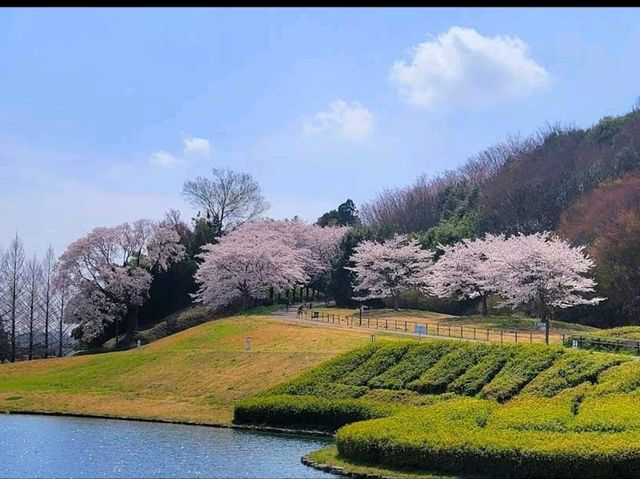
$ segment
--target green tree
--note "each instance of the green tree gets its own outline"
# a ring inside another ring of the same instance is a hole
[[[339,257],[332,269],[329,282],[328,289],[330,293],[336,301],[336,305],[344,307],[353,304],[353,288],[355,277],[354,273],[345,269],[346,266],[353,266],[350,260],[354,252],[355,247],[361,242],[365,240],[370,240],[376,238],[373,231],[369,226],[356,225],[346,234],[341,243]]]
[[[340,204],[337,209],[329,210],[331,211],[325,213],[317,220],[316,224],[323,227],[330,226],[353,226],[360,225],[361,223],[355,203],[351,199],[347,199],[344,203]]]

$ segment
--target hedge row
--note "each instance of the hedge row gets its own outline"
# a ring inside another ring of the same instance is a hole
[[[378,347],[377,351],[372,355],[365,362],[345,376],[339,381],[344,384],[351,385],[364,386],[373,378],[378,376],[397,364],[402,358],[408,350],[410,345],[404,341],[398,343],[384,344]]]
[[[321,430],[329,432],[334,432],[343,425],[368,419],[385,417],[399,411],[400,407],[392,404],[365,400],[330,400],[307,396],[278,395],[255,397],[247,399],[238,403],[234,410],[234,423],[312,430]]]
[[[521,389],[539,374],[551,366],[555,360],[563,354],[564,350],[558,347],[550,347],[542,345],[514,345],[503,347],[505,351],[511,350],[511,357],[500,371],[489,383],[484,386],[480,392],[480,396],[484,398],[493,398],[500,402],[505,402],[519,393]]]
[[[523,393],[547,397],[551,397],[564,390],[585,382],[595,383],[601,372],[630,360],[623,357],[609,354],[589,352],[568,351],[549,368],[538,376],[523,389]]]
[[[417,379],[411,382],[407,385],[408,389],[414,390],[426,394],[436,394],[445,392],[449,384],[454,380],[460,376],[482,358],[483,354],[488,351],[489,346],[475,343],[465,343],[454,349],[445,355]]]
[[[416,379],[427,370],[433,366],[440,358],[450,351],[455,348],[456,344],[451,341],[445,342],[441,341],[431,343],[415,345],[408,351],[400,362],[383,373],[373,378],[369,381],[368,385],[373,388],[402,389],[406,388],[407,384]]]
[[[349,460],[399,467],[414,467],[453,473],[495,478],[640,478],[640,431],[631,431],[619,433],[599,432],[554,432],[492,427],[492,417],[500,407],[495,402],[472,399],[460,399],[400,413],[392,417],[351,424],[337,431],[336,442],[340,455]]]
[[[474,396],[499,373],[502,368],[512,355],[512,350],[508,349],[502,349],[495,346],[490,348],[486,355],[478,363],[471,367],[463,374],[448,385],[447,391],[466,396]]]

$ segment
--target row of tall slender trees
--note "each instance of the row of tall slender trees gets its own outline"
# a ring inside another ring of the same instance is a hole
[[[17,234],[5,249],[0,251],[0,361],[14,361],[18,359],[30,359],[53,356],[62,356],[69,344],[68,326],[63,321],[65,305],[65,288],[56,288],[54,284],[54,268],[56,260],[53,250],[50,246],[42,257],[25,254],[23,242]]]

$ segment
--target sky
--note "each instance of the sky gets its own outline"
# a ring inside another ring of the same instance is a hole
[[[160,219],[168,208],[178,208],[187,220],[196,214],[180,193],[185,180],[208,174],[212,167],[227,167],[253,174],[271,205],[268,215],[275,218],[298,216],[312,222],[350,197],[360,206],[384,189],[410,185],[419,174],[433,175],[463,164],[471,155],[514,134],[530,135],[548,122],[588,127],[603,116],[627,113],[639,96],[640,9],[502,9],[496,8],[372,9],[29,9],[0,9],[0,246],[19,233],[28,253],[42,254],[50,243],[59,254],[68,243],[97,227],[142,218]]]

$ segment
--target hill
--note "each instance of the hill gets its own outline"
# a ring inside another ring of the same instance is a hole
[[[432,178],[421,177],[413,184],[401,189],[386,190],[361,208],[364,224],[371,226],[373,233],[359,232],[384,237],[397,233],[415,234],[423,245],[430,248],[486,233],[525,234],[542,231],[555,231],[577,244],[586,244],[588,253],[596,260],[595,276],[598,282],[598,295],[609,299],[596,307],[574,309],[555,319],[605,327],[635,324],[640,313],[640,303],[636,293],[639,281],[640,259],[636,238],[640,231],[640,108],[616,117],[605,117],[589,128],[547,126],[529,138],[514,137],[477,154],[460,167]],[[465,305],[454,305],[457,309],[446,312],[461,312]]]
[[[309,368],[368,341],[369,335],[365,332],[332,330],[320,327],[284,323],[262,315],[229,317],[200,325],[159,340],[140,349],[58,359],[40,360],[0,365],[0,411],[16,411],[68,413],[168,420],[214,424],[230,423],[234,402],[294,377]],[[245,350],[246,337],[252,338],[251,352]]]

